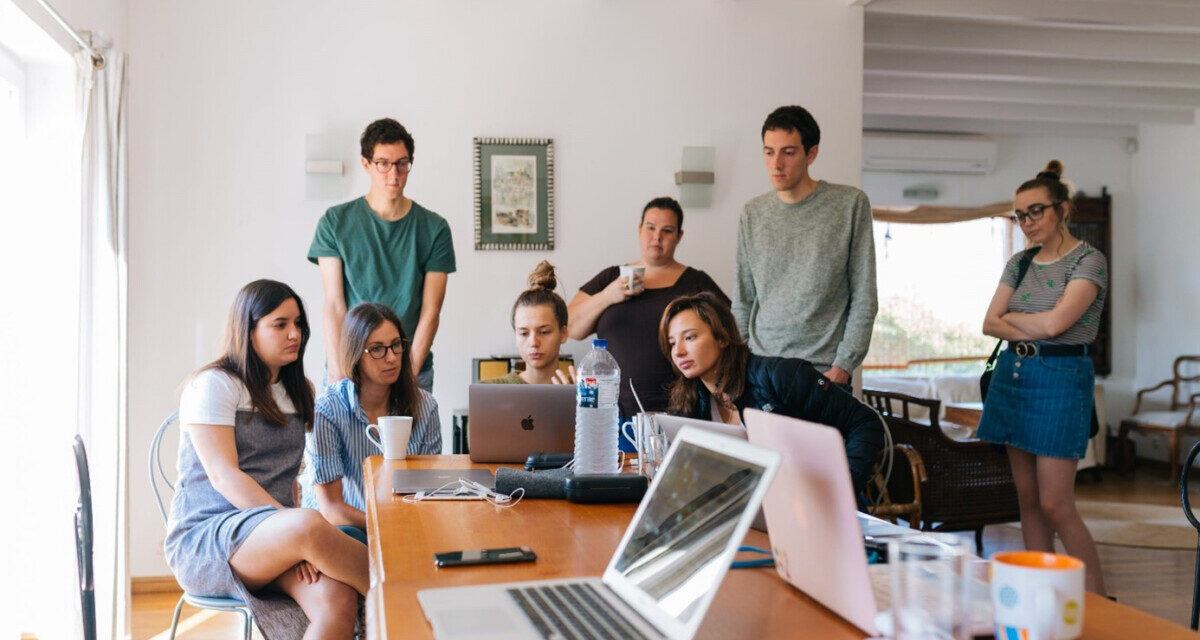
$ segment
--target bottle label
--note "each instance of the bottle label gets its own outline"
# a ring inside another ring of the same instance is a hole
[[[599,379],[596,377],[579,377],[577,384],[577,406],[584,408],[597,408],[599,395]]]

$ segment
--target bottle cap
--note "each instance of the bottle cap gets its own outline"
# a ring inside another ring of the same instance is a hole
[[[592,348],[602,348],[607,349],[607,339],[602,339],[597,338],[592,340]]]

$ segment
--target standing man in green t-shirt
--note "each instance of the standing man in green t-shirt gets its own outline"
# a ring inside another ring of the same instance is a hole
[[[866,195],[855,187],[813,179],[808,171],[819,152],[820,130],[813,116],[801,106],[783,106],[768,115],[762,127],[763,159],[773,189],[747,202],[739,222],[737,238],[737,278],[732,310],[741,332],[753,354],[807,359],[832,381],[849,388],[852,375],[864,359],[870,343],[877,307],[876,274],[871,207]]]
[[[324,295],[323,309],[328,383],[348,376],[342,365],[340,343],[343,319],[348,309],[361,302],[380,302],[392,308],[399,316],[410,342],[406,347],[423,390],[432,391],[433,365],[431,346],[437,331],[449,273],[455,272],[455,259],[450,228],[445,219],[405,196],[404,191],[413,162],[414,142],[409,132],[397,121],[386,117],[369,124],[360,140],[363,170],[370,176],[370,190],[365,196],[330,208],[319,221],[307,259],[319,265]]]

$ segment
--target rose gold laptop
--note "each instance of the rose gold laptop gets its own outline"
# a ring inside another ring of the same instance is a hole
[[[743,415],[750,443],[780,452],[782,460],[775,482],[768,488],[763,505],[776,568],[782,578],[868,634],[879,635],[875,623],[876,607],[843,439],[836,428],[746,408]]]

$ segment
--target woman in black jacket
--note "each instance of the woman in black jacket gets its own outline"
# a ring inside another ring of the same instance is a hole
[[[668,413],[736,425],[742,425],[742,411],[749,407],[835,427],[843,434],[855,494],[859,496],[871,476],[874,464],[884,442],[883,426],[878,414],[824,377],[806,359],[753,356],[738,332],[730,309],[710,293],[678,297],[668,304],[660,322],[659,344],[678,375],[670,385]]]

